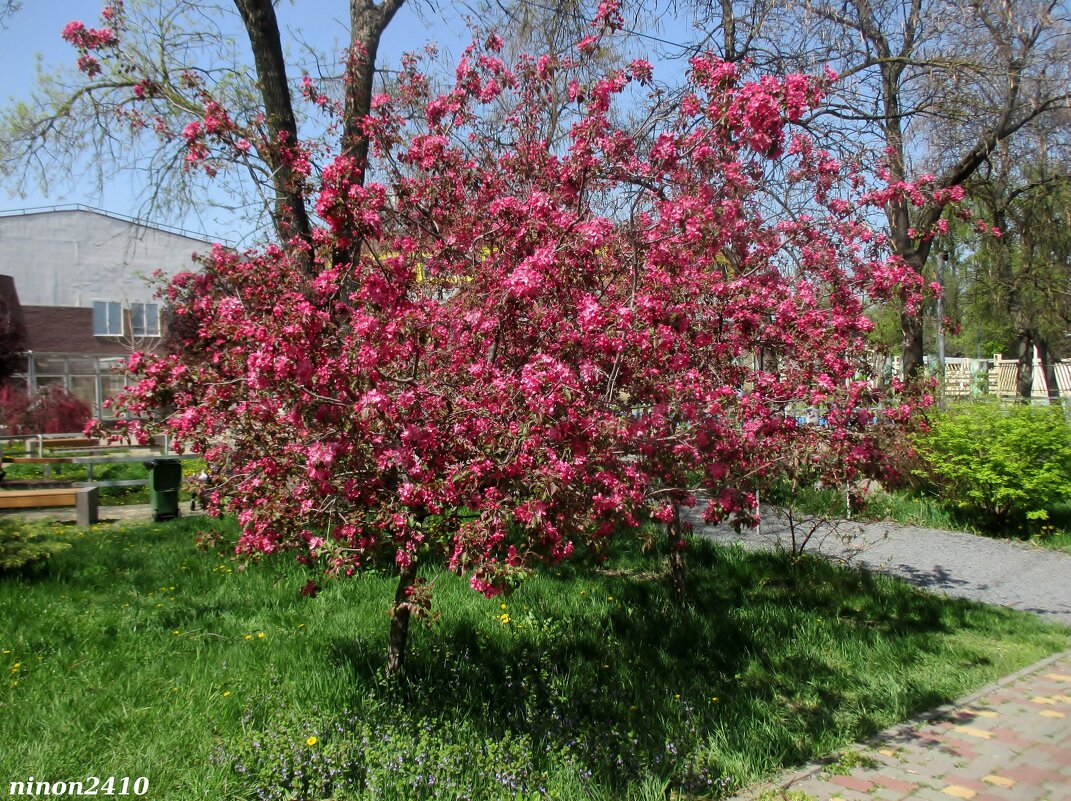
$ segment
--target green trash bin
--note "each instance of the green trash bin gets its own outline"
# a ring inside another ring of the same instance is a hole
[[[181,460],[161,458],[145,462],[149,475],[149,494],[153,521],[175,518],[179,516],[179,495],[183,474]]]

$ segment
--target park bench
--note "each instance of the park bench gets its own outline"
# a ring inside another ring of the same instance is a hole
[[[75,507],[78,526],[87,527],[98,521],[98,491],[96,487],[66,487],[62,488],[15,490],[0,490],[0,509],[22,509],[64,507]]]
[[[76,437],[66,437],[64,438],[53,438],[43,440],[45,449],[94,447],[99,445],[99,440],[94,438]]]
[[[96,447],[100,444],[98,439],[78,436],[59,436],[39,435],[35,438],[26,438],[25,443],[28,453],[42,457],[46,452],[55,449]]]

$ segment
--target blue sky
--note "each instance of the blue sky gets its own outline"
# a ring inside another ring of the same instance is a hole
[[[0,46],[4,69],[0,71],[0,99],[5,105],[28,97],[38,68],[73,65],[74,50],[60,38],[60,32],[69,20],[78,19],[89,25],[97,25],[104,0],[26,0],[21,10],[11,17],[0,31]],[[428,42],[435,41],[445,54],[457,55],[469,40],[464,11],[443,1],[431,25],[418,16],[412,3],[406,4],[386,32],[380,50],[380,64],[395,62],[403,52],[421,49]],[[27,185],[20,188],[25,197],[18,197],[7,188],[0,188],[0,211],[65,203],[81,203],[136,217],[140,209],[134,176],[118,174],[99,192],[94,184],[45,196],[36,186]],[[346,41],[348,32],[346,21],[347,5],[343,0],[283,0],[277,9],[284,32],[284,45],[296,46],[286,32],[300,32],[304,38],[325,51]],[[220,216],[167,221],[215,237],[235,240],[239,223]],[[662,36],[677,41],[692,38],[684,26],[673,24],[669,33],[660,30]]]

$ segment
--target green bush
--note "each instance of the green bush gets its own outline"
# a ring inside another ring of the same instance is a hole
[[[8,518],[0,518],[0,574],[21,569],[28,566],[40,563],[70,546],[68,544],[54,541],[43,527]]]
[[[1071,498],[1071,431],[1059,407],[1003,406],[986,402],[959,403],[934,417],[930,432],[919,437],[917,445],[921,464],[916,473],[935,484],[944,502],[962,510],[987,526],[1031,526],[1047,520],[1052,507]]]

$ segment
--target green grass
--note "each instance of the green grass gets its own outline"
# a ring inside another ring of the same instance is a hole
[[[695,542],[689,552],[692,606],[682,612],[672,606],[659,559],[622,546],[600,571],[571,566],[542,570],[506,600],[481,598],[453,575],[433,573],[437,621],[413,631],[406,681],[382,680],[388,606],[395,580],[385,573],[327,582],[315,598],[298,593],[314,574],[284,556],[242,570],[222,544],[203,552],[192,545],[195,533],[206,529],[233,538],[233,524],[186,518],[163,524],[62,530],[72,545],[37,573],[0,578],[0,785],[29,776],[67,781],[88,776],[148,776],[153,799],[333,799],[648,799],[663,798],[667,787],[687,798],[718,797],[784,767],[827,754],[914,713],[940,704],[1068,645],[1067,632],[1023,614],[925,595],[889,578],[842,570],[815,559],[791,560]],[[333,787],[321,780],[335,770]]]

